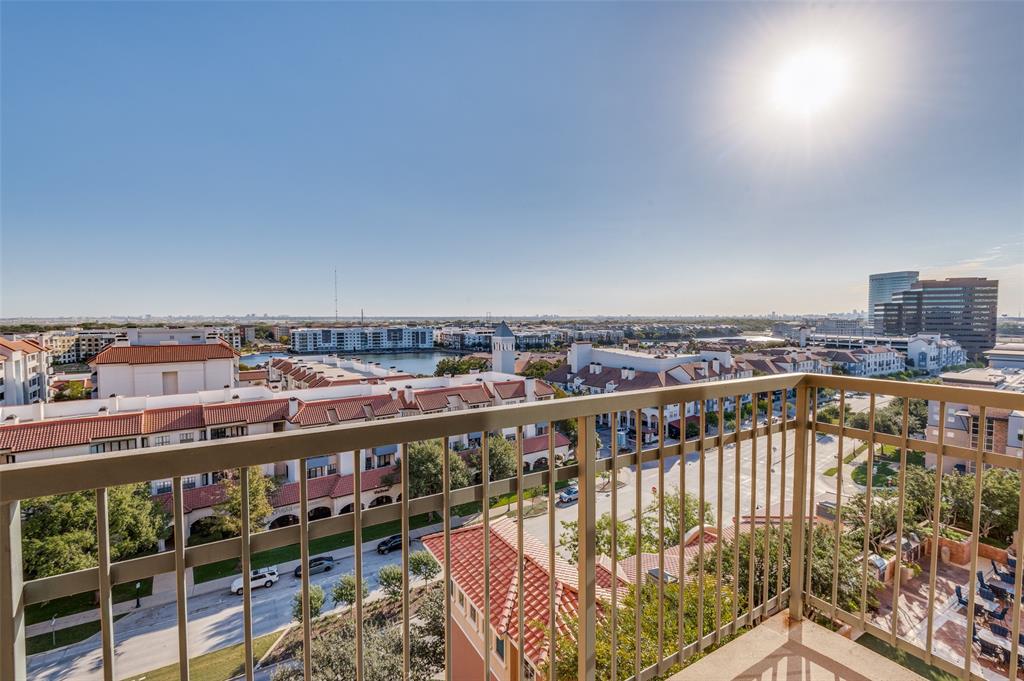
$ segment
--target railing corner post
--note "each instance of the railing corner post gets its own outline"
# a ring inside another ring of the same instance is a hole
[[[20,502],[0,503],[0,553],[0,637],[0,679],[15,681],[26,681],[25,619],[23,593],[21,522]]]
[[[791,620],[800,620],[803,616],[803,599],[805,566],[804,561],[804,549],[806,502],[806,482],[808,473],[814,476],[814,471],[808,472],[806,455],[808,428],[808,393],[810,389],[802,380],[797,389],[796,412],[796,432],[794,442],[792,512],[789,607]]]

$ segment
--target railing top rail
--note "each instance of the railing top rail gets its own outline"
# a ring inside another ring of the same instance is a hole
[[[939,384],[856,377],[841,375],[804,374],[804,384],[812,387],[841,389],[915,399],[932,400],[1012,410],[1024,410],[1024,394],[1011,391],[976,388]]]
[[[92,454],[0,465],[0,502],[85,490],[264,464],[473,432],[490,431],[532,423],[551,422],[604,413],[793,388],[800,384],[803,374],[780,375],[533,402],[528,403],[353,423],[200,442],[187,445],[172,445],[98,454]]]

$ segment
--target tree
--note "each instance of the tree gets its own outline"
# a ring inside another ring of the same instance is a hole
[[[641,552],[655,552],[659,549],[658,532],[658,502],[656,498],[645,507],[641,519]],[[666,547],[678,545],[680,541],[680,501],[678,493],[674,490],[665,494],[665,520],[664,543]],[[616,528],[619,560],[634,555],[636,548],[636,521],[619,520]],[[611,556],[611,515],[606,513],[596,520],[596,550],[598,554]],[[569,556],[570,561],[574,563],[578,560],[578,521],[562,521],[561,544]],[[699,524],[698,507],[698,499],[688,491],[686,495],[686,515],[684,520],[687,530]],[[706,524],[711,524],[711,508],[709,503],[705,502],[704,511]]]
[[[542,379],[552,371],[564,364],[564,360],[553,363],[547,360],[541,359],[530,363],[520,374],[525,377],[530,377],[538,379]]]
[[[633,676],[635,652],[639,641],[642,668],[648,668],[657,662],[658,621],[659,603],[663,603],[664,609],[663,631],[666,655],[676,649],[678,633],[679,583],[664,584],[664,598],[660,602],[657,583],[648,582],[641,587],[638,605],[635,586],[627,587],[623,598],[617,609],[618,628],[617,633],[618,648],[614,653],[617,658],[618,680],[628,679]],[[733,594],[729,587],[723,586],[720,592],[712,576],[688,583],[683,589],[683,612],[684,640],[688,643],[695,641],[698,635],[698,622],[702,619],[704,635],[714,630],[716,597],[721,593],[722,613],[731,612]],[[601,602],[600,607],[604,615],[598,618],[596,630],[596,678],[611,679],[611,639],[610,602]],[[560,635],[556,641],[556,679],[576,678],[578,648],[575,634],[578,630],[578,621],[572,620],[567,623],[571,635]],[[638,641],[633,624],[639,606],[641,624]],[[703,588],[703,612],[698,611],[698,595]],[[677,665],[665,671],[669,677],[679,669]],[[546,679],[547,668],[541,674]]]
[[[689,440],[694,439],[698,437],[700,432],[700,428],[698,423],[694,421],[686,421],[685,428],[685,439]]]
[[[881,545],[884,540],[896,531],[898,515],[898,496],[896,492],[889,490],[873,490],[871,505],[871,531],[869,537],[869,550],[876,553],[881,553]],[[867,494],[856,494],[849,502],[848,509],[844,510],[844,520],[852,523],[853,528],[849,533],[850,539],[859,545],[863,547],[864,530],[866,526]]]
[[[378,574],[378,583],[381,588],[387,597],[392,600],[398,599],[401,595],[403,586],[402,583],[403,579],[401,566],[393,564],[386,564],[379,569]]]
[[[519,457],[515,445],[510,441],[498,435],[488,437],[488,468],[490,481],[505,479],[516,476],[519,464]],[[479,475],[482,468],[482,452],[478,450],[471,455],[471,463]]]
[[[487,371],[490,367],[490,363],[488,359],[480,357],[467,356],[465,357],[455,357],[443,358],[437,363],[434,376],[437,376],[466,374],[473,370]]]
[[[979,530],[982,536],[994,537],[1006,542],[1011,541],[1016,525],[1020,500],[1020,474],[1009,469],[993,467],[985,471],[983,479],[982,499]]]
[[[263,475],[259,467],[253,466],[248,468],[249,496],[249,515],[251,527],[262,529],[273,512],[273,508],[270,498],[276,489],[276,485],[273,479]],[[238,536],[241,532],[241,485],[234,477],[224,477],[219,483],[224,490],[227,499],[213,507],[227,535]]]
[[[322,587],[317,584],[309,584],[310,615],[311,619],[315,619],[321,614],[325,601],[325,594]],[[293,595],[292,610],[293,620],[301,623],[303,620],[303,615],[302,594],[300,590]]]
[[[22,502],[22,546],[25,578],[34,579],[97,566],[96,504],[94,491],[88,490],[66,494],[28,499]],[[119,561],[134,557],[154,549],[167,528],[167,513],[152,499],[148,484],[140,483],[108,488],[108,514],[112,561]]]
[[[410,498],[415,498],[443,493],[442,469],[443,461],[442,445],[440,440],[410,442],[404,450],[408,460],[410,476],[409,487]],[[457,452],[451,450],[449,460],[449,480],[451,490],[469,486],[469,473],[465,462]]]
[[[424,550],[420,550],[409,553],[409,567],[411,575],[424,581],[429,581],[438,575],[441,571],[441,567],[429,551]]]
[[[332,588],[332,598],[335,603],[342,605],[350,606],[355,603],[357,592],[355,575],[350,573],[340,576]],[[366,581],[363,580],[361,586],[362,596],[364,599],[368,596],[369,590]]]
[[[89,394],[86,390],[83,381],[68,381],[54,397],[54,401],[68,401],[85,399],[89,399]]]

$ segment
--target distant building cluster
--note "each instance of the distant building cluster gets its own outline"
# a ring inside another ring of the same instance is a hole
[[[341,353],[428,350],[434,347],[434,329],[427,327],[395,326],[384,327],[349,327],[299,328],[291,329],[289,337],[291,349],[298,353]]]

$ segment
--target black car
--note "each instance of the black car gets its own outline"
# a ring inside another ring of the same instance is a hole
[[[401,550],[402,546],[402,535],[392,535],[378,543],[377,548],[377,552],[383,555],[395,550]]]
[[[328,555],[310,558],[309,562],[310,574],[316,574],[320,572],[326,572],[331,570],[334,564],[335,560],[333,556]],[[294,568],[293,574],[297,578],[301,577],[302,569],[301,563]]]

